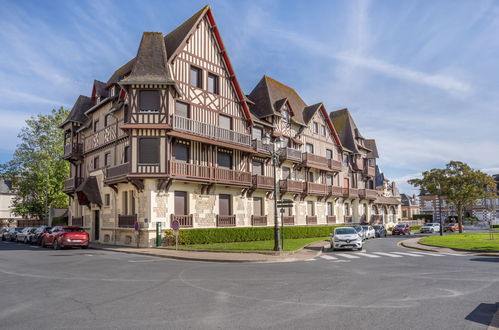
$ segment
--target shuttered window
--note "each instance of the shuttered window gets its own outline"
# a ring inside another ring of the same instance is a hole
[[[189,145],[182,143],[178,143],[178,142],[174,144],[173,149],[173,156],[175,160],[175,161],[187,163],[189,162]]]
[[[220,194],[219,197],[219,215],[230,215],[232,214],[231,207],[231,195],[224,194]]]
[[[219,89],[218,84],[219,86],[219,79],[216,75],[209,73],[207,77],[207,88],[208,92],[212,93],[217,94],[219,93]]]
[[[263,199],[260,197],[254,197],[253,200],[253,215],[258,216],[260,216],[264,215],[263,212]]]
[[[252,174],[255,175],[263,175],[263,163],[260,161],[253,161],[252,164]]]
[[[202,70],[199,68],[192,66],[190,70],[190,84],[196,87],[201,88],[202,88]]]
[[[230,169],[232,168],[232,155],[225,152],[219,151],[218,152],[217,157],[217,161],[218,167],[220,167]]]
[[[139,161],[138,159],[139,164],[159,164],[159,138],[140,138],[139,141]]]
[[[224,128],[230,130],[232,129],[232,118],[228,116],[223,115],[219,115],[219,127]]]
[[[139,106],[140,112],[159,112],[160,110],[160,96],[159,91],[147,90],[143,90],[145,91],[140,91],[139,96]]]
[[[253,127],[252,130],[252,139],[257,140],[261,140],[262,136],[262,128],[258,127]]]
[[[328,202],[327,205],[327,215],[329,216],[333,216],[334,214],[334,209],[333,204],[332,202]]]
[[[315,211],[314,204],[312,201],[307,201],[307,215],[309,216],[313,216],[315,215]]]
[[[175,114],[178,116],[185,117],[183,118],[188,118],[190,117],[189,104],[177,101],[175,105]]]

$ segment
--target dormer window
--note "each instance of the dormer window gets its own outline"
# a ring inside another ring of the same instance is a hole
[[[139,92],[139,111],[142,112],[160,112],[160,96],[159,91],[155,90],[144,90]]]
[[[289,122],[289,111],[287,110],[283,110],[282,113],[282,117],[284,122]]]

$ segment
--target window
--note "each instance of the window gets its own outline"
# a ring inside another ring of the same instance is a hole
[[[307,178],[308,180],[308,182],[314,182],[314,176],[313,172],[308,172]]]
[[[329,174],[327,175],[326,176],[326,185],[331,186],[333,185],[333,176]]]
[[[232,214],[231,203],[231,195],[225,194],[220,194],[219,197],[219,215],[230,215]]]
[[[232,129],[232,118],[228,116],[223,115],[219,115],[219,127],[230,130]]]
[[[257,161],[253,160],[252,165],[252,174],[255,175],[263,175],[263,163],[261,161]]]
[[[122,194],[122,211],[123,215],[128,215],[128,191],[123,191]]]
[[[281,137],[281,147],[283,148],[287,147],[291,147],[291,143],[289,138],[287,137]]]
[[[402,216],[403,218],[407,218],[407,210],[403,210],[402,212]]]
[[[283,181],[285,179],[290,179],[290,168],[288,167],[282,167],[282,177]]]
[[[226,152],[222,151],[219,150],[217,154],[217,161],[218,167],[220,167],[230,169],[232,168],[232,155]]]
[[[333,203],[331,202],[327,202],[327,215],[329,216],[333,216],[334,214],[334,210]]]
[[[125,146],[123,152],[123,163],[128,163],[129,161],[129,152],[130,148],[129,146]]]
[[[289,122],[289,111],[287,110],[283,110],[282,113],[283,121],[285,122]]]
[[[310,216],[315,216],[315,209],[313,201],[307,201],[307,215]]]
[[[108,113],[106,116],[105,114],[104,121],[104,127],[107,127],[110,123],[109,118],[110,120],[110,116]]]
[[[321,132],[322,136],[326,136],[326,127],[323,125],[321,125]]]
[[[183,191],[175,191],[174,194],[174,214],[177,215],[186,215],[188,214],[187,209],[187,192]]]
[[[253,197],[253,215],[257,216],[261,216],[264,215],[263,198],[259,197]]]
[[[201,88],[202,88],[202,71],[200,68],[194,67],[192,66],[190,70],[190,84],[196,87]]]
[[[343,158],[343,165],[344,167],[348,167],[348,155],[344,155]]]
[[[348,203],[345,203],[344,206],[344,214],[345,216],[349,216],[350,214],[350,208]]]
[[[178,142],[174,144],[173,149],[173,154],[174,160],[179,162],[188,163],[189,161],[189,145],[186,144],[181,142]]]
[[[105,206],[110,206],[110,194],[105,194],[104,203]]]
[[[99,168],[99,158],[97,155],[95,158],[94,156],[93,163],[93,169],[95,170]]]
[[[186,118],[188,118],[190,117],[189,104],[177,101],[176,100],[175,107],[175,115]]]
[[[99,120],[95,120],[94,123],[93,128],[94,132],[97,132],[99,129]]]
[[[329,149],[326,149],[326,158],[329,159],[333,159],[333,151]]]
[[[106,153],[104,156],[104,166],[106,167],[111,165],[110,162],[110,158],[111,154],[110,153]]]
[[[261,140],[263,132],[262,128],[258,127],[253,127],[252,130],[252,139],[257,140]]]
[[[318,134],[318,123],[314,122],[313,125],[313,132],[314,134]]]
[[[138,164],[159,164],[159,138],[139,138],[139,155]]]
[[[307,143],[306,146],[306,152],[308,153],[312,153],[313,155],[314,151],[314,146],[311,144]]]
[[[142,112],[159,112],[160,110],[160,96],[159,91],[155,90],[144,90],[139,92],[139,111]]]
[[[215,74],[208,73],[207,80],[207,88],[208,92],[210,92],[214,94],[218,94],[219,92],[219,83],[218,76],[214,75]]]

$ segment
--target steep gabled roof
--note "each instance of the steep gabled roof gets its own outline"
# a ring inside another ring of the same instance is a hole
[[[73,106],[66,120],[58,127],[62,127],[69,122],[83,123],[87,118],[85,114],[86,111],[94,106],[95,103],[90,99],[92,98],[82,95],[80,95],[77,100]]]
[[[366,139],[365,142],[366,147],[371,150],[367,155],[367,158],[377,158],[379,157],[375,140],[373,139]]]
[[[322,103],[318,103],[307,107],[303,110],[303,118],[305,123],[308,124],[315,114],[323,105]]]
[[[108,86],[112,84],[116,83],[123,79],[126,74],[130,73],[135,62],[136,58],[135,57],[132,59],[124,65],[117,69],[109,79],[107,83]]]
[[[144,84],[151,83],[174,84],[167,63],[167,54],[163,38],[163,34],[160,32],[144,32],[141,41],[135,60],[132,66],[130,74],[122,80],[122,83],[127,84]]]
[[[94,80],[92,95],[93,100],[96,97],[103,97],[103,98],[107,97],[109,93],[107,89],[106,88],[107,84],[98,80]]]
[[[341,109],[330,113],[330,117],[333,124],[338,134],[343,145],[350,150],[355,153],[360,153],[357,143],[355,140],[356,137],[361,137],[358,129],[348,109]]]

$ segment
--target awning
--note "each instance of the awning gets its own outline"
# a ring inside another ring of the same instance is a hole
[[[88,205],[92,203],[102,206],[102,202],[98,184],[95,176],[91,176],[86,178],[82,184],[77,187],[75,191],[76,191],[80,205]]]

